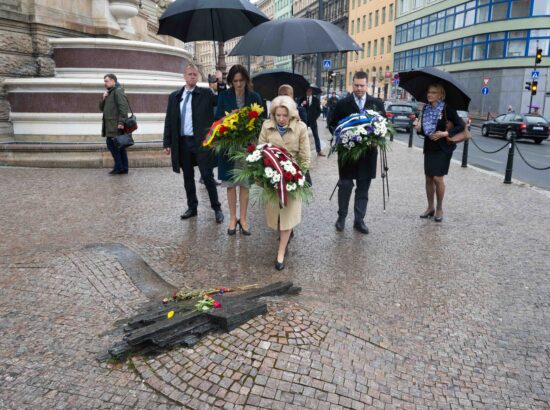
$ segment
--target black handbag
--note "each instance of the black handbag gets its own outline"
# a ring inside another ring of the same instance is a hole
[[[124,132],[128,134],[130,134],[134,132],[138,128],[137,119],[132,110],[128,97],[124,95],[128,103],[128,106],[130,110],[131,114],[125,121],[124,124]]]
[[[114,143],[117,148],[120,149],[129,147],[135,144],[131,133],[125,133],[115,136],[117,137],[113,137]]]

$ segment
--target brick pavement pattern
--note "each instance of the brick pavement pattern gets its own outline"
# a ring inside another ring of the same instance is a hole
[[[104,170],[0,168],[1,215],[0,220],[0,408],[128,408],[145,409],[190,408],[360,409],[369,408],[550,408],[550,254],[549,239],[550,197],[521,184],[507,185],[490,175],[451,164],[443,224],[417,218],[425,207],[421,152],[393,142],[389,155],[391,196],[387,211],[383,213],[380,178],[372,183],[367,222],[371,231],[367,237],[353,231],[350,219],[344,233],[335,232],[336,202],[328,200],[337,178],[335,159],[316,158],[313,173],[315,201],[305,209],[284,272],[274,271],[277,235],[265,226],[262,208],[251,207],[252,237],[227,237],[224,226],[215,224],[205,190],[200,188],[199,218],[179,221],[184,205],[183,180],[168,169],[134,169],[128,176],[108,177]],[[304,289],[300,295],[269,299],[269,312],[228,333],[210,334],[191,349],[177,348],[154,357],[132,357],[124,364],[101,363],[95,357],[122,336],[113,332],[115,321],[131,316],[147,300],[115,257],[96,244],[121,243],[138,254],[172,286],[194,288],[291,280]]]

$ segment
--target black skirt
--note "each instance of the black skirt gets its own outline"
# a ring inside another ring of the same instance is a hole
[[[443,176],[448,174],[449,167],[452,156],[452,153],[448,154],[440,150],[435,151],[426,151],[424,155],[424,170],[426,176]]]

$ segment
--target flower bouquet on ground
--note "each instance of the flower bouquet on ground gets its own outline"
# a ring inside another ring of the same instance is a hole
[[[260,105],[255,103],[237,110],[234,110],[212,124],[202,144],[204,147],[215,148],[216,152],[228,152],[229,156],[233,155],[238,151],[243,151],[247,144],[252,142],[257,139],[261,129],[262,123],[260,116],[264,110]]]
[[[244,160],[244,167],[240,169],[235,169],[233,178],[237,182],[249,181],[254,182],[261,188],[258,198],[261,203],[269,202],[283,208],[287,205],[288,196],[307,202],[312,196],[311,186],[306,182],[304,170],[291,156],[286,149],[277,147],[272,144],[248,145],[246,152],[236,154],[233,159]]]
[[[369,149],[376,148],[386,151],[388,146],[388,141],[387,137],[394,134],[395,130],[392,124],[388,123],[387,119],[375,111],[367,110],[361,113],[352,114],[339,122],[334,132],[334,136],[333,141],[329,155],[334,152],[338,153],[339,160],[343,163],[353,163],[358,161]]]

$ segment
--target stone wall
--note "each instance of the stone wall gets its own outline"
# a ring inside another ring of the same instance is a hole
[[[50,77],[56,72],[53,57],[53,51],[48,39],[60,37],[93,37],[114,38],[152,42],[170,45],[181,44],[174,39],[156,34],[158,18],[168,3],[164,0],[142,0],[142,6],[137,16],[132,19],[124,31],[109,11],[109,0],[1,0],[0,5],[0,142],[13,142],[13,127],[9,120],[10,108],[3,83],[5,78]],[[138,5],[138,0],[127,0],[133,1]]]

